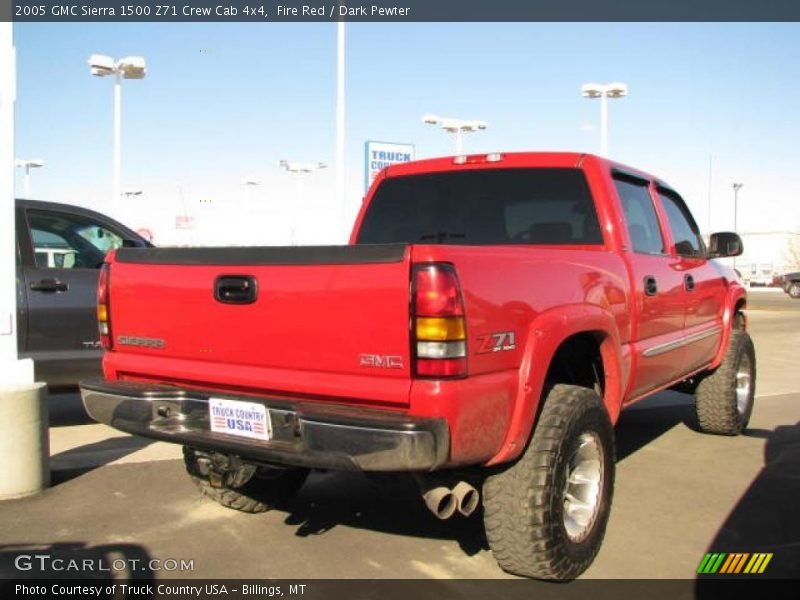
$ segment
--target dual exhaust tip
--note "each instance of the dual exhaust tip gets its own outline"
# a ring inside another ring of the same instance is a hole
[[[443,520],[448,519],[454,515],[456,511],[466,517],[474,513],[480,503],[480,495],[477,489],[465,481],[460,481],[454,487],[450,488],[445,485],[437,485],[427,488],[422,486],[422,495],[427,508],[438,518]]]

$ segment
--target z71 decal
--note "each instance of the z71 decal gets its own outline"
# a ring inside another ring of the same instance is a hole
[[[481,354],[513,350],[516,348],[514,332],[499,332],[477,338],[478,344],[478,349],[476,354]]]

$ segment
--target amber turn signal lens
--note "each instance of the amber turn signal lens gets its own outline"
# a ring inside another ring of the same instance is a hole
[[[445,341],[462,340],[466,339],[464,317],[448,318],[418,317],[416,320],[416,339],[422,341]]]

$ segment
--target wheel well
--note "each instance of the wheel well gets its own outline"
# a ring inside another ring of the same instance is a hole
[[[732,315],[733,323],[733,328],[747,329],[747,320],[746,316],[742,312],[746,307],[746,300],[742,298],[738,300],[736,304]],[[738,314],[741,314],[741,324],[738,324],[736,320]]]
[[[602,398],[605,390],[605,372],[600,347],[603,337],[601,333],[593,332],[583,332],[569,337],[560,344],[550,363],[545,381],[546,388],[560,383],[580,386],[595,390]]]

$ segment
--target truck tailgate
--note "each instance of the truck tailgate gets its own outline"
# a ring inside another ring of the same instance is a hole
[[[206,386],[312,397],[336,396],[360,402],[407,405],[410,380],[409,303],[410,251],[403,244],[372,246],[262,248],[120,249],[111,263],[109,308],[113,350],[105,358],[106,371],[115,371],[117,378],[137,379],[137,372],[200,387]],[[254,298],[220,297],[220,287],[246,281],[245,288],[255,289]]]

